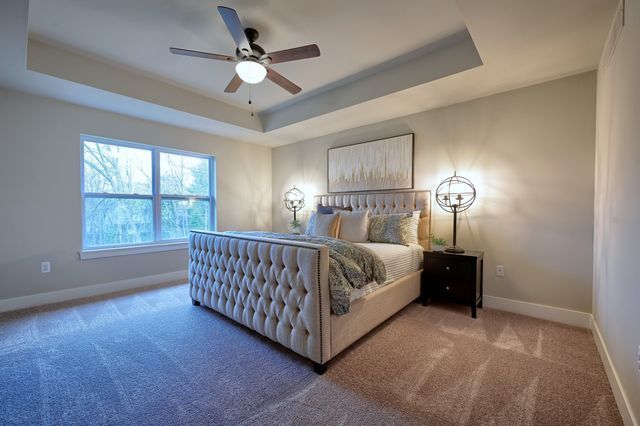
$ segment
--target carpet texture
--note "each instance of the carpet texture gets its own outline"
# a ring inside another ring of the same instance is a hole
[[[413,303],[332,361],[325,376],[313,374],[310,362],[205,308],[191,306],[186,284],[1,315],[0,320],[0,424],[331,424],[540,425],[555,424],[614,425],[622,423],[591,333],[586,330],[489,309],[480,310],[478,319],[472,319],[463,307],[443,304],[426,307]]]

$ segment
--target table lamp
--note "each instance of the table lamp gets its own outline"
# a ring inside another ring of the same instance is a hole
[[[474,186],[468,179],[457,175],[454,170],[454,175],[443,180],[437,188],[436,193],[436,201],[443,210],[453,213],[453,246],[445,248],[445,251],[451,253],[464,253],[464,249],[456,245],[457,235],[457,214],[468,209],[473,203],[476,197],[476,191]]]

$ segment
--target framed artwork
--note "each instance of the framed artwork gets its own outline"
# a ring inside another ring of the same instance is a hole
[[[414,184],[413,177],[414,133],[394,137],[328,149],[327,163],[328,193],[387,190],[412,189]]]

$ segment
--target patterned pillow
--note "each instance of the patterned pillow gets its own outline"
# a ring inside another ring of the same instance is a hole
[[[369,218],[369,241],[376,242],[396,244],[407,245],[411,226],[413,219],[413,213],[403,213],[399,214],[394,214],[374,215]]]
[[[313,212],[310,218],[305,234],[315,236],[323,236],[337,238],[340,218],[338,214],[317,214]]]

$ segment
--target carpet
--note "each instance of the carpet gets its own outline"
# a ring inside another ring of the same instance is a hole
[[[186,284],[115,295],[0,315],[0,424],[257,424],[395,424],[472,425],[623,424],[590,331],[490,309],[481,310],[474,321],[464,307],[437,303],[426,307],[413,303],[330,362],[326,375],[314,375],[310,362],[206,308],[191,306]]]

